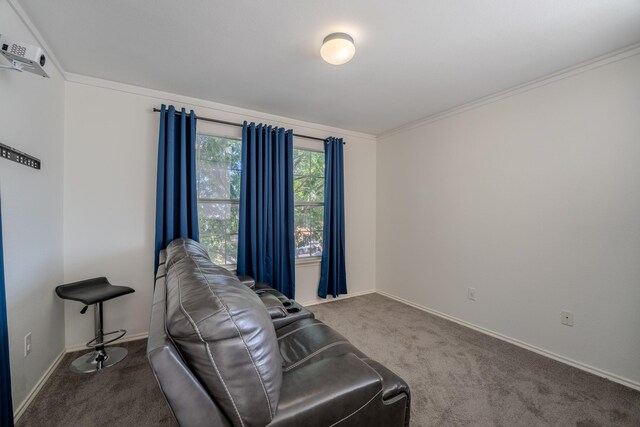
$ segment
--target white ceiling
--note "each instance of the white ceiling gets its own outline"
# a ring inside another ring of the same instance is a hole
[[[376,134],[529,81],[640,41],[640,0],[304,0],[218,0],[214,1],[136,0],[18,0],[62,64],[65,71],[156,89],[342,128]],[[323,36],[336,31],[348,32],[355,40],[357,51],[353,60],[344,66],[331,66],[320,59],[319,50]]]

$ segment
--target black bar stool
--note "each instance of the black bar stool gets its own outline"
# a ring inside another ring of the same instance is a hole
[[[105,348],[105,345],[113,342],[121,338],[126,334],[126,330],[121,329],[107,333],[103,332],[103,302],[126,294],[133,293],[134,289],[124,286],[112,286],[104,276],[63,285],[56,287],[55,291],[60,298],[82,302],[86,306],[80,311],[84,315],[89,305],[95,305],[95,328],[96,334],[94,338],[85,345],[95,350],[76,358],[70,366],[71,371],[78,373],[91,373],[112,366],[125,358],[128,351],[122,347],[111,347]],[[104,342],[105,336],[119,334],[114,338]]]

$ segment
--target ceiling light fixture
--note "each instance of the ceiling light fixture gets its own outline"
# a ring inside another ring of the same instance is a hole
[[[328,35],[324,38],[322,46],[320,50],[321,57],[328,63],[334,65],[340,65],[349,62],[353,57],[355,53],[355,47],[353,39],[351,36],[345,33],[333,33]]]

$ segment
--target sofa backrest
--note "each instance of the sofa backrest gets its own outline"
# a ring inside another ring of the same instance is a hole
[[[168,334],[176,345],[189,368],[235,426],[263,426],[269,423],[275,414],[279,398],[282,381],[282,362],[272,321],[265,307],[254,292],[240,283],[234,275],[221,267],[213,265],[198,244],[188,239],[176,239],[166,249],[166,326]]]
[[[156,277],[147,349],[147,355],[151,368],[166,399],[176,419],[182,427],[196,427],[207,425],[222,427],[232,427],[231,423],[199,381],[188,367],[165,330],[166,306],[165,268],[166,254],[163,249],[160,253],[160,261]]]

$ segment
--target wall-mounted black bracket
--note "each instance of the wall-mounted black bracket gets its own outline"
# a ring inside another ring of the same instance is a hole
[[[39,159],[15,149],[4,144],[0,143],[0,158],[8,159],[23,165],[39,170],[41,169],[41,162]]]

